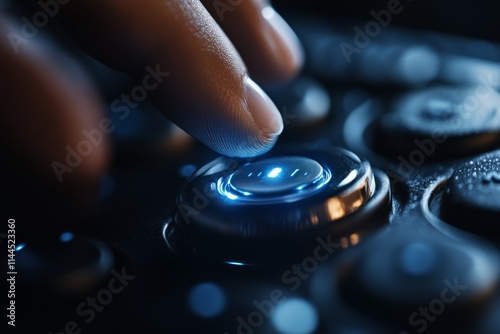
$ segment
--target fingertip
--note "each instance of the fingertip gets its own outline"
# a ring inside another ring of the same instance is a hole
[[[251,79],[248,76],[245,80],[245,90],[248,109],[252,117],[262,136],[272,138],[278,136],[283,130],[283,123],[281,115],[274,103],[264,91]]]
[[[251,79],[246,75],[243,82],[243,90],[240,100],[241,104],[237,102],[232,105],[226,105],[232,112],[228,110],[227,114],[235,112],[233,124],[218,123],[219,128],[214,131],[219,133],[218,140],[205,141],[206,144],[215,151],[225,156],[240,158],[249,158],[261,155],[269,151],[275,144],[279,136],[283,130],[283,123],[281,115],[274,103],[264,91]],[[241,108],[235,107],[239,104],[243,107]]]

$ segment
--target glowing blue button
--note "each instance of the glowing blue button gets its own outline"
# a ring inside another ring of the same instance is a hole
[[[329,178],[328,172],[316,161],[306,157],[286,156],[282,156],[249,163],[239,168],[227,181],[227,190],[231,197],[243,197],[264,198],[272,196],[279,196],[299,193],[310,188],[315,188],[326,183]]]

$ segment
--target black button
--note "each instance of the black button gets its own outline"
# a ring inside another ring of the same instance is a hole
[[[16,256],[18,270],[23,273],[20,278],[28,285],[43,293],[62,296],[76,296],[87,293],[101,284],[110,272],[114,264],[114,255],[110,248],[102,242],[96,239],[79,237],[70,232],[64,232],[56,239],[45,237],[43,241],[35,241],[19,244]]]
[[[394,99],[390,104],[388,112],[382,116],[375,126],[375,133],[373,137],[375,148],[381,152],[394,155],[403,154],[413,154],[417,150],[422,153],[423,158],[429,160],[464,156],[483,152],[498,147],[500,140],[500,112],[499,108],[500,96],[493,88],[482,86],[437,86],[407,93]]]
[[[352,253],[345,255],[335,268],[328,269],[326,273],[320,273],[321,280],[315,280],[313,284],[323,284],[323,295],[318,294],[318,298],[326,302],[337,298],[368,318],[386,323],[393,330],[414,332],[421,331],[424,325],[434,332],[443,325],[447,328],[464,328],[474,325],[494,295],[494,288],[498,279],[498,256],[493,249],[486,245],[476,243],[468,239],[459,240],[450,238],[436,232],[414,231],[407,230],[403,232],[390,231],[366,242]],[[333,312],[335,306],[324,304],[324,309]],[[320,288],[315,286],[318,293]]]
[[[495,151],[466,162],[457,168],[450,179],[446,182],[441,212],[441,218],[448,223],[463,229],[495,239],[500,239],[500,151]]]
[[[173,218],[168,220],[164,233],[168,246],[179,254],[191,249],[197,255],[232,264],[257,264],[294,259],[316,242],[318,236],[328,233],[339,239],[352,237],[356,244],[368,232],[387,222],[387,210],[390,199],[388,177],[379,171],[373,172],[368,162],[346,150],[335,147],[328,147],[323,149],[309,150],[281,150],[273,156],[261,157],[250,162],[243,162],[225,157],[214,160],[198,170],[189,178],[181,191]]]

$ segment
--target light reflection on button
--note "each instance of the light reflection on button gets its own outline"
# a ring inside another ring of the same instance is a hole
[[[322,166],[314,160],[306,157],[282,156],[263,160],[256,162],[245,164],[226,179],[220,181],[218,187],[221,194],[232,200],[255,201],[264,201],[278,197],[283,200],[292,198],[299,199],[311,194],[327,184],[331,177],[330,171]]]
[[[347,176],[345,179],[340,182],[338,186],[340,187],[344,186],[348,184],[354,180],[358,174],[358,171],[356,170],[352,170]]]

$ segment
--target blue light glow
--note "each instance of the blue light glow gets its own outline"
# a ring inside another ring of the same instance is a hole
[[[23,249],[26,245],[27,244],[24,243],[17,245],[15,248],[16,251],[19,251]]]
[[[267,177],[271,178],[275,178],[282,172],[282,168],[276,167],[277,168],[273,168],[267,175]]]
[[[222,196],[222,200],[234,202],[237,204],[245,202],[261,202],[265,203],[278,202],[286,202],[295,201],[308,195],[317,192],[331,180],[331,172],[315,161],[307,158],[293,157],[284,157],[260,161],[243,166],[227,177],[220,177],[214,185],[214,189]]]
[[[210,318],[218,315],[225,310],[226,302],[226,295],[222,289],[214,283],[204,282],[193,287],[190,292],[188,298],[188,303],[192,312],[201,317],[206,318]]]
[[[62,242],[68,242],[74,239],[74,234],[70,232],[65,232],[60,235],[59,240]]]
[[[232,200],[234,200],[238,199],[238,196],[235,195],[229,192],[225,192],[226,197]]]
[[[217,182],[216,186],[215,186],[219,193],[227,198],[231,200],[237,200],[239,197],[226,189],[225,188],[224,184],[224,180],[221,176]],[[231,175],[228,180],[229,183],[233,175]]]
[[[277,306],[272,316],[272,323],[278,332],[284,334],[309,334],[314,332],[318,325],[318,315],[316,309],[308,302],[302,299],[294,298],[285,301]]]
[[[427,244],[418,242],[407,245],[403,250],[400,256],[401,265],[404,270],[409,274],[416,276],[422,276],[430,273],[437,265],[437,260],[435,250]]]
[[[178,171],[179,175],[184,178],[188,178],[190,176],[195,172],[197,168],[195,165],[191,164],[187,164],[182,166],[181,166]]]
[[[245,264],[241,262],[230,261],[226,261],[227,264],[231,265],[240,266],[244,266]]]

